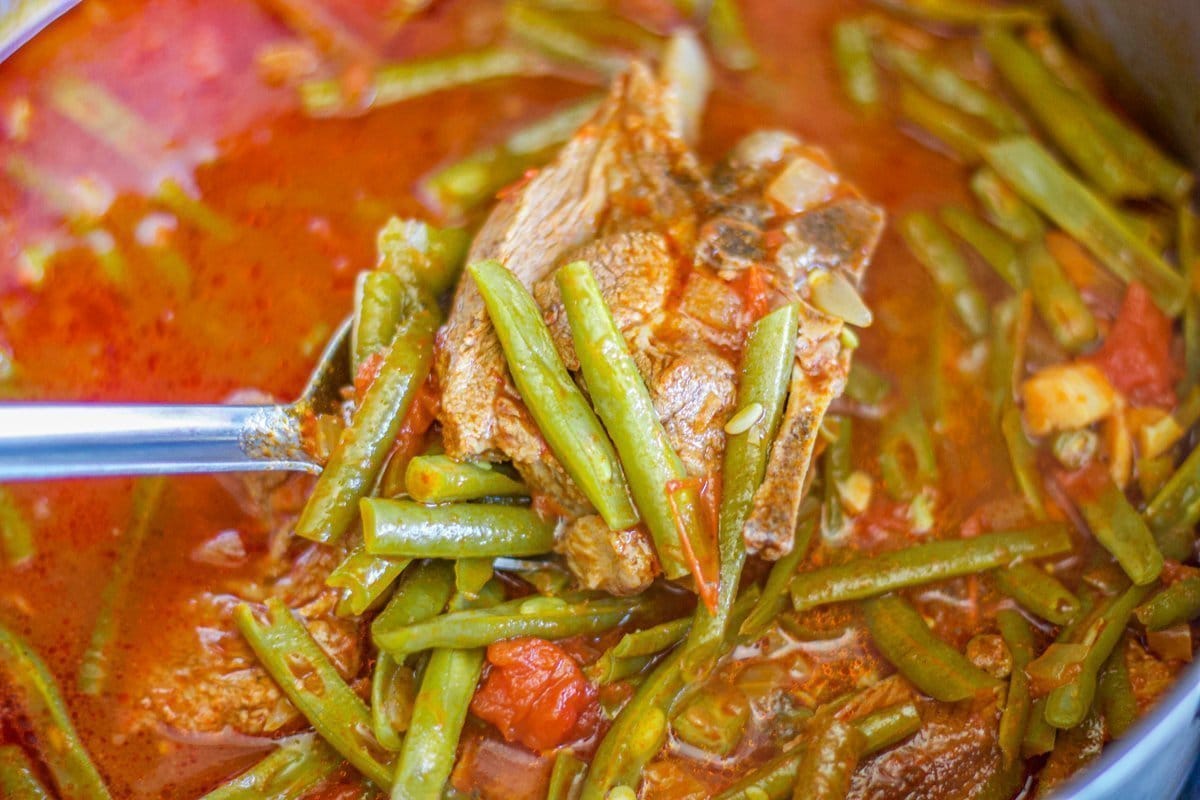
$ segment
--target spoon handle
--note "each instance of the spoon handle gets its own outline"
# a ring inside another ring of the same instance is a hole
[[[321,471],[318,465],[301,447],[300,416],[290,406],[52,404],[0,403],[0,481],[77,477],[277,470]]]

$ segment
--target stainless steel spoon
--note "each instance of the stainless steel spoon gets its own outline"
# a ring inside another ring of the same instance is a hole
[[[349,350],[351,319],[341,323],[324,349],[299,399],[288,406],[56,403],[0,403],[0,482],[51,478],[285,470],[319,473],[322,467],[303,446],[301,424],[307,413],[332,411],[341,399],[340,389],[350,382]]]

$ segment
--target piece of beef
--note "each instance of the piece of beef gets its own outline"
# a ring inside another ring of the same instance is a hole
[[[647,589],[659,572],[659,565],[649,538],[638,528],[619,531],[612,531],[600,516],[593,514],[576,519],[566,526],[555,548],[565,556],[569,567],[586,589],[600,589],[619,596],[635,595]]]

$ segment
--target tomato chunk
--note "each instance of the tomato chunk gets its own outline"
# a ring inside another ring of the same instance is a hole
[[[486,679],[473,698],[470,709],[474,715],[494,725],[508,741],[517,741],[535,751],[549,751],[566,740],[585,711],[595,703],[596,693],[578,665],[563,649],[552,643],[538,638],[523,638],[493,644],[488,647],[487,658],[491,667]]]
[[[1129,284],[1117,317],[1104,343],[1090,358],[1120,392],[1136,406],[1150,405],[1169,408],[1175,404],[1174,384],[1178,377],[1178,368],[1170,354],[1172,327],[1170,319],[1156,306],[1147,290],[1137,282]]]

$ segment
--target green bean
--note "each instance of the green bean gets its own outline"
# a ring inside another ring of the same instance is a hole
[[[995,94],[965,78],[954,69],[922,51],[895,40],[887,40],[882,46],[883,56],[889,64],[928,95],[960,111],[983,120],[1000,133],[1021,133],[1027,131],[1027,125],[1017,112]]]
[[[901,83],[899,107],[903,117],[944,145],[955,156],[967,165],[974,165],[983,161],[983,152],[994,137],[990,129],[982,122],[952,107],[939,102],[908,83]]]
[[[36,555],[36,548],[31,527],[9,491],[0,485],[0,554],[7,566],[18,567],[31,562]]]
[[[549,552],[553,549],[555,524],[544,520],[533,508],[479,503],[429,506],[404,500],[364,498],[361,503],[365,548],[372,555],[414,558],[448,558],[537,555]]]
[[[430,654],[413,707],[411,720],[396,767],[391,796],[394,800],[441,800],[443,787],[448,784],[466,715],[483,667],[485,652],[479,645],[465,648],[439,646]],[[458,595],[451,600],[451,616],[458,614],[485,613],[503,597],[503,590],[498,582],[492,581],[474,601]]]
[[[368,553],[363,543],[356,543],[347,555],[330,573],[326,579],[326,585],[343,591],[338,606],[338,614],[344,616],[360,616],[378,601],[407,567],[412,559],[404,558],[387,558]]]
[[[1035,140],[1025,137],[1013,137],[987,148],[986,157],[991,167],[1021,195],[1087,248],[1114,274],[1126,282],[1137,280],[1144,284],[1162,309],[1172,315],[1179,314],[1186,296],[1184,281],[1161,257],[1129,231],[1112,208],[1071,174]]]
[[[570,749],[562,749],[556,755],[553,768],[551,772],[546,800],[574,800],[582,783],[587,764],[575,756]]]
[[[886,377],[863,361],[859,356],[853,360],[846,384],[845,393],[847,397],[864,406],[873,407],[879,406],[886,400],[892,389],[891,384]]]
[[[155,128],[133,109],[126,105],[99,83],[71,75],[62,75],[49,84],[49,100],[54,109],[146,173],[162,168],[158,161],[172,146],[168,136]]]
[[[1042,242],[1029,242],[1020,249],[1026,265],[1034,305],[1057,343],[1069,352],[1078,352],[1096,339],[1098,333],[1095,319],[1076,286],[1070,281],[1059,262]]]
[[[1118,645],[1105,663],[1100,673],[1097,689],[1097,706],[1104,719],[1111,738],[1119,738],[1133,725],[1138,715],[1136,698],[1134,693],[1126,660],[1128,635]]]
[[[841,487],[853,470],[851,462],[852,434],[853,425],[851,417],[835,415],[826,416],[826,421],[830,427],[836,427],[836,435],[829,443],[822,457],[823,497],[823,528],[827,536],[835,537],[841,532],[844,522]]]
[[[797,800],[842,800],[848,795],[852,775],[865,749],[865,737],[855,726],[840,721],[831,716],[823,718],[818,717],[810,727],[813,737],[798,764],[794,796]]]
[[[18,708],[23,711],[36,748],[50,774],[59,793],[66,800],[110,800],[111,796],[102,778],[87,753],[76,731],[65,703],[53,676],[37,653],[17,634],[0,625],[0,682],[7,686]]]
[[[1193,577],[1179,580],[1159,592],[1135,610],[1135,614],[1139,622],[1149,631],[1159,631],[1184,622],[1190,622],[1200,616],[1200,578]]]
[[[457,461],[444,455],[415,456],[408,464],[405,474],[405,486],[410,497],[421,503],[451,503],[500,496],[528,496],[528,490],[521,482],[510,477],[503,471],[488,465]]]
[[[405,290],[401,278],[390,272],[378,270],[359,272],[355,287],[355,311],[351,335],[352,368],[356,373],[362,363],[370,356],[381,351],[390,344],[400,323],[405,307]]]
[[[1048,15],[1046,10],[1032,5],[1007,4],[1002,6],[985,4],[976,0],[872,0],[877,4],[891,11],[924,21],[966,26],[1015,26],[1045,22]]]
[[[1045,720],[1046,697],[1039,697],[1031,702],[1026,727],[1021,742],[1021,753],[1024,758],[1029,758],[1051,752],[1054,747],[1058,731]]]
[[[724,66],[733,70],[749,70],[758,64],[758,57],[747,35],[737,0],[710,0],[705,29],[717,60]]]
[[[1027,290],[996,304],[993,309],[989,351],[987,368],[992,404],[997,416],[1002,419],[1004,411],[1012,405],[1017,395],[1018,385],[1024,374],[1024,361],[1026,345],[1032,314],[1032,296]]]
[[[570,138],[594,113],[600,102],[595,98],[588,98],[535,121],[512,134],[501,143],[476,151],[463,159],[440,169],[422,182],[424,192],[434,199],[441,211],[448,216],[461,215],[490,200],[505,187],[520,179],[526,171],[548,161],[556,149]]]
[[[935,484],[938,472],[936,456],[930,431],[918,404],[914,402],[906,409],[890,417],[885,423],[880,447],[879,466],[885,486],[892,497],[899,501],[910,501],[918,494],[922,487]],[[909,469],[905,451],[909,454],[915,469]]]
[[[377,637],[381,634],[430,620],[443,612],[455,589],[454,565],[446,561],[421,561],[407,572],[390,601],[371,623],[372,639],[381,650]]]
[[[378,231],[376,241],[378,256],[378,268],[392,273],[400,277],[409,291],[419,286],[435,296],[441,295],[457,283],[470,243],[470,236],[464,228],[437,228],[421,220],[392,217]]]
[[[1027,621],[1016,611],[1004,609],[997,613],[997,623],[1004,641],[1012,656],[1012,669],[998,733],[998,743],[1006,765],[1017,763],[1021,756],[1021,747],[1029,719],[1031,701],[1029,681],[1024,668],[1033,660],[1035,646],[1032,629]]]
[[[1026,437],[1019,408],[1010,405],[1001,415],[1001,428],[1014,477],[1030,511],[1037,520],[1041,521],[1047,518],[1041,475],[1037,467],[1035,450]]]
[[[867,627],[878,650],[903,676],[928,695],[946,702],[955,702],[972,697],[977,693],[997,685],[997,680],[976,667],[960,653],[936,637],[915,609],[897,595],[887,595],[868,600],[864,605]]]
[[[509,31],[521,41],[552,58],[572,62],[606,76],[613,76],[625,68],[630,59],[625,55],[598,44],[550,12],[530,3],[518,1],[507,3],[505,10],[505,22]]]
[[[1058,147],[1107,197],[1143,197],[1152,190],[1134,164],[1126,162],[1094,127],[1076,94],[1060,84],[1040,60],[1009,32],[994,29],[984,32],[983,42],[999,73],[1030,110]]]
[[[264,668],[291,702],[309,721],[320,736],[377,786],[386,790],[392,783],[391,758],[373,738],[370,712],[366,705],[341,677],[324,652],[289,608],[279,598],[269,598],[266,604],[266,618],[260,620],[250,605],[243,603],[235,608],[234,617],[237,626]]]
[[[770,800],[781,800],[792,796],[792,788],[795,783],[800,761],[809,745],[806,741],[802,741],[729,787],[718,796],[716,800],[761,800],[764,796]],[[863,755],[871,755],[886,749],[916,733],[922,725],[917,707],[910,702],[886,708],[855,720],[854,725],[866,740]]]
[[[232,241],[236,235],[236,224],[216,211],[199,198],[193,196],[176,178],[166,178],[158,185],[153,194],[154,200],[171,211],[175,216],[219,240],[227,242]]]
[[[584,668],[584,672],[588,679],[598,685],[605,685],[621,681],[640,674],[657,659],[657,655],[634,656],[622,658],[615,657],[609,649],[598,660]]]
[[[411,712],[412,697],[411,688],[412,671],[387,653],[379,652],[372,674],[370,707],[372,732],[379,745],[392,752],[398,752],[402,744],[402,734],[407,728]]]
[[[444,90],[483,82],[492,79],[538,73],[542,70],[526,55],[515,50],[499,47],[489,47],[474,51],[434,57],[379,67],[374,71],[365,98],[371,107],[376,108]],[[299,92],[302,110],[310,116],[331,116],[357,110],[347,106],[351,98],[345,95],[339,78],[311,80],[300,85]]]
[[[1105,739],[1105,725],[1097,713],[1093,710],[1076,726],[1060,735],[1038,778],[1037,791],[1032,796],[1037,800],[1053,796],[1055,790],[1099,756],[1103,748]]]
[[[204,796],[201,800],[297,800],[308,795],[312,789],[334,774],[344,762],[340,755],[315,734],[304,733],[281,740],[277,749],[248,770]]]
[[[1018,292],[1027,287],[1028,279],[1025,265],[1012,241],[1005,235],[989,225],[971,212],[960,206],[946,206],[941,209],[940,216],[945,226],[974,249],[1005,283]]]
[[[1103,485],[1095,495],[1076,499],[1076,503],[1096,540],[1115,558],[1130,579],[1138,586],[1150,584],[1157,579],[1163,568],[1163,557],[1148,526],[1126,498],[1124,492],[1105,474]]]
[[[872,32],[870,22],[865,19],[840,20],[833,28],[833,52],[844,92],[853,103],[864,108],[871,108],[879,105],[881,98],[879,76],[872,55]]]
[[[788,600],[788,588],[800,564],[806,556],[818,521],[818,516],[813,510],[806,513],[802,510],[792,551],[773,564],[759,601],[748,615],[739,632],[740,636],[745,639],[754,639],[761,635],[774,620],[786,609]]]
[[[385,357],[379,375],[368,389],[324,468],[296,524],[296,535],[328,544],[340,538],[353,522],[359,511],[358,501],[369,493],[375,482],[414,398],[424,382],[432,364],[433,337],[438,322],[434,313],[421,308],[402,323]]]
[[[616,658],[626,658],[656,654],[672,647],[684,639],[693,625],[693,620],[687,616],[646,629],[631,632],[624,635],[611,651]]]
[[[652,602],[644,598],[602,598],[570,603],[557,598],[532,597],[488,609],[449,613],[428,621],[399,628],[373,630],[373,637],[378,646],[397,657],[424,650],[438,648],[466,648],[479,647],[510,638],[530,636],[548,639],[557,639],[575,635],[597,633],[613,628]]]
[[[757,421],[742,433],[728,435],[722,466],[722,494],[718,522],[718,544],[720,571],[716,608],[710,611],[705,604],[698,604],[683,658],[684,673],[693,678],[711,668],[713,654],[725,638],[746,555],[743,529],[752,507],[754,495],[763,479],[771,446],[779,429],[794,363],[798,317],[798,307],[789,303],[757,321],[748,336],[738,388],[737,408],[747,408],[757,405],[762,410]]]
[[[1195,447],[1162,488],[1152,499],[1145,509],[1144,516],[1164,557],[1176,560],[1183,560],[1190,557],[1193,546],[1195,525],[1200,521],[1200,447]]]
[[[1179,390],[1181,395],[1200,384],[1200,295],[1197,291],[1197,283],[1200,278],[1200,221],[1190,203],[1182,203],[1178,212],[1176,237],[1178,260],[1181,271],[1191,288],[1184,306],[1182,333],[1184,348],[1184,374]]]
[[[49,791],[40,783],[28,758],[20,748],[14,745],[0,746],[0,795],[9,800],[52,800]]]
[[[1025,31],[1023,42],[1037,54],[1047,68],[1051,70],[1060,83],[1071,89],[1078,91],[1095,82],[1095,77],[1052,31],[1050,27],[1043,25],[1035,25]]]
[[[931,216],[924,212],[911,212],[900,220],[900,232],[913,255],[926,269],[942,294],[949,302],[969,332],[978,338],[986,333],[988,324],[988,305],[986,299],[971,280],[967,264],[951,238]]]
[[[89,643],[81,659],[77,681],[78,690],[83,694],[95,696],[101,693],[107,681],[112,647],[118,631],[118,619],[131,583],[138,558],[150,529],[150,525],[157,510],[165,483],[164,477],[157,476],[139,479],[134,488],[129,520],[119,544],[117,561],[101,595],[99,608]]]
[[[692,571],[703,598],[717,581],[714,548],[705,526],[697,488],[683,484],[688,477],[682,462],[671,446],[635,362],[602,297],[588,263],[575,262],[558,270],[556,277],[583,374],[597,412],[613,440],[629,480],[632,496],[654,541],[659,560],[667,577],[674,579]]]
[[[1042,240],[1046,232],[1046,226],[1037,212],[1023,201],[1021,197],[992,170],[985,167],[975,172],[970,181],[970,188],[985,212],[985,217],[996,227],[1015,241],[1022,243]]]
[[[1071,637],[1073,642],[1087,645],[1087,653],[1082,662],[1078,673],[1071,681],[1052,690],[1047,697],[1045,719],[1051,725],[1060,729],[1071,728],[1082,723],[1090,708],[1095,695],[1098,672],[1117,645],[1136,607],[1149,594],[1151,587],[1135,585],[1116,597],[1108,598],[1097,608],[1089,622],[1079,635]]]
[[[1029,563],[1021,563],[1005,569],[996,570],[992,574],[998,589],[1034,615],[1058,625],[1064,625],[1074,619],[1081,609],[1080,601],[1058,580],[1036,565]]]
[[[618,456],[590,405],[565,368],[535,302],[514,275],[496,261],[472,264],[469,270],[484,299],[518,391],[546,440],[550,449],[612,530],[623,530],[638,523],[638,513],[631,502]]]
[[[843,564],[800,573],[791,582],[794,610],[802,611],[826,604],[868,598],[898,589],[921,585],[1010,565],[1018,561],[1033,560],[1069,552],[1073,546],[1064,526],[1052,523],[1015,531],[994,532],[967,539],[929,542],[900,550],[862,558]]]
[[[750,704],[745,694],[735,686],[718,686],[692,695],[673,716],[671,726],[677,738],[689,745],[712,754],[727,756],[736,748],[743,738],[750,715]]]

